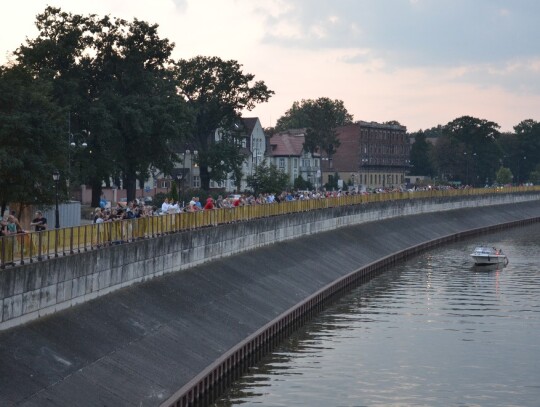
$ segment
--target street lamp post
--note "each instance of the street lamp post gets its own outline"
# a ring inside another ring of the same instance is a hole
[[[190,150],[188,149],[189,150],[185,150],[183,154],[183,159],[182,166],[183,164],[182,171],[182,175],[183,175],[181,188],[182,196],[183,198],[184,194],[184,190],[185,176],[185,168],[186,154],[188,155],[190,154]]]
[[[177,180],[177,184],[178,190],[181,194],[183,191],[181,189],[181,182],[183,178],[183,173],[178,173],[176,176]],[[183,201],[183,194],[181,197],[179,195],[178,200],[179,202],[181,198]]]
[[[370,178],[369,167],[367,167],[367,173],[366,170],[366,166],[368,165],[369,161],[368,157],[363,157],[361,158],[362,168],[364,173],[365,181],[365,187],[367,188],[370,183],[371,182],[369,178]],[[362,184],[361,179],[360,177],[360,184]]]
[[[55,228],[58,229],[60,228],[59,213],[58,193],[58,189],[60,177],[60,174],[58,170],[54,170],[52,174],[53,179],[55,183]]]
[[[520,166],[521,158],[522,157],[518,158],[518,166],[517,179],[517,183],[519,187],[520,181]],[[525,157],[524,155],[523,160],[526,160],[526,156]]]
[[[88,145],[85,139],[89,139],[91,134],[88,130],[84,129],[80,132],[83,136],[82,142],[79,144],[76,143],[75,136],[71,131],[71,120],[69,115],[68,136],[68,169],[66,179],[67,188],[69,193],[71,177],[71,149],[75,149],[75,148],[80,146],[80,148],[85,149]]]
[[[197,167],[198,166],[197,163],[192,162],[197,158],[198,152],[197,150],[194,150],[192,155],[190,158],[190,176],[189,180],[190,184],[189,183],[190,187],[193,187],[193,179],[192,175],[193,167]],[[199,185],[197,188],[198,188],[201,186]]]

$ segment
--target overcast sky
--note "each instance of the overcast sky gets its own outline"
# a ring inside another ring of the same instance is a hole
[[[3,2],[0,18],[0,58],[4,64],[10,53],[28,38],[36,37],[35,18],[49,4],[73,13],[109,15],[130,20],[134,18],[158,24],[160,35],[177,44],[173,56],[178,59],[204,55],[236,60],[243,65],[244,72],[254,74],[256,80],[262,80],[276,93],[270,100],[244,116],[259,116],[263,127],[272,126],[295,101],[325,97],[342,100],[355,120],[378,121],[397,120],[412,131],[447,123],[460,116],[469,115],[498,123],[503,131],[511,131],[516,124],[526,119],[540,120],[540,1],[535,0],[73,0],[12,0]]]

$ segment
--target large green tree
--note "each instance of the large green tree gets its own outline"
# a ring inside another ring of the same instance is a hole
[[[51,204],[54,200],[55,192],[52,174],[55,169],[63,165],[64,160],[61,154],[64,148],[59,132],[62,121],[62,113],[54,101],[51,81],[37,77],[23,67],[15,65],[10,67],[0,67],[0,202],[3,212],[8,204],[28,205],[33,204]]]
[[[109,124],[112,143],[107,147],[115,160],[115,175],[123,179],[129,201],[135,198],[136,180],[148,178],[150,168],[158,168],[165,173],[170,173],[174,165],[179,159],[177,148],[183,141],[191,119],[184,101],[178,94],[174,77],[169,58],[174,45],[166,39],[161,39],[157,33],[158,26],[137,20],[130,22],[121,19],[113,20],[107,18],[99,22],[101,30],[96,38],[96,56],[94,60],[95,82],[95,98],[100,101],[111,120]]]
[[[450,147],[446,153],[455,155],[454,160],[459,166],[454,168],[453,176],[458,178],[462,181],[475,185],[480,185],[487,181],[493,181],[496,176],[496,172],[500,165],[501,152],[497,142],[500,134],[498,130],[500,126],[494,122],[469,116],[463,116],[452,121],[445,125],[442,132],[443,136],[439,138],[438,145]],[[450,159],[442,156],[441,151],[436,156],[439,162]],[[448,143],[440,144],[446,138]]]
[[[253,175],[247,176],[247,184],[254,192],[256,194],[260,193],[273,192],[278,194],[285,190],[289,187],[289,176],[282,170],[278,169],[276,165],[272,163],[269,165],[264,161],[256,167]]]
[[[177,93],[171,70],[169,57],[174,45],[167,40],[159,38],[157,26],[136,20],[130,22],[109,17],[99,18],[94,15],[85,16],[63,12],[59,8],[47,7],[43,13],[37,16],[36,24],[39,31],[37,38],[29,40],[16,51],[17,63],[30,69],[37,76],[52,80],[55,100],[72,119],[70,129],[77,134],[86,129],[87,154],[80,157],[81,176],[93,187],[93,206],[98,203],[102,182],[109,182],[110,178],[124,179],[129,200],[135,197],[136,180],[147,177],[149,167],[155,166],[164,171],[169,170],[178,158],[174,151],[174,146],[180,143],[189,118],[185,113],[184,102]],[[62,137],[66,138],[64,156],[70,158],[67,124],[62,131]],[[65,160],[64,175],[71,164]]]
[[[416,175],[433,176],[433,171],[432,164],[430,159],[431,155],[432,144],[427,141],[425,133],[421,130],[417,132],[412,134],[415,140],[411,147],[410,158],[412,169],[411,171]]]
[[[516,174],[516,182],[527,181],[530,173],[540,164],[540,123],[531,119],[527,119],[514,126],[516,141],[516,148],[508,158],[510,164],[512,169],[512,172]]]
[[[306,128],[306,133],[304,145],[305,149],[313,153],[317,151],[321,152],[325,152],[328,157],[334,154],[340,142],[337,138],[336,127],[352,123],[354,117],[347,111],[342,100],[332,100],[326,97],[322,97],[315,100],[310,99],[299,102],[294,102],[292,106],[283,116],[279,118],[276,124],[276,130],[281,131],[294,128]]]
[[[194,116],[189,143],[192,149],[198,151],[197,162],[199,166],[202,189],[209,189],[210,175],[209,168],[218,168],[221,162],[225,160],[225,167],[234,170],[239,156],[243,155],[242,148],[240,119],[242,111],[251,110],[259,103],[266,102],[274,94],[263,81],[254,81],[254,74],[243,73],[241,64],[234,60],[225,61],[217,57],[198,56],[188,60],[181,60],[176,63],[176,80],[180,92],[187,102]],[[227,137],[216,138],[216,130],[227,133]],[[220,152],[225,150],[229,152],[225,157]],[[220,143],[219,148],[215,148],[216,141]]]

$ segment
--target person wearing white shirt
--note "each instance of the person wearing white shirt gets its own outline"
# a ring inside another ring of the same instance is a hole
[[[169,198],[165,198],[165,199],[162,205],[161,210],[162,213],[168,213],[169,209],[171,206],[169,202]]]

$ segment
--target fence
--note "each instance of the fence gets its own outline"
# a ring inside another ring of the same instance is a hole
[[[54,257],[63,256],[98,249],[105,246],[125,243],[141,239],[146,239],[186,230],[273,216],[316,210],[340,206],[366,204],[374,202],[391,201],[406,199],[417,199],[474,196],[492,194],[505,194],[540,191],[540,187],[513,187],[500,189],[431,190],[427,191],[399,192],[362,195],[348,195],[337,197],[285,202],[270,204],[245,206],[188,213],[171,214],[72,227],[4,236],[0,237],[0,268],[47,260]]]

